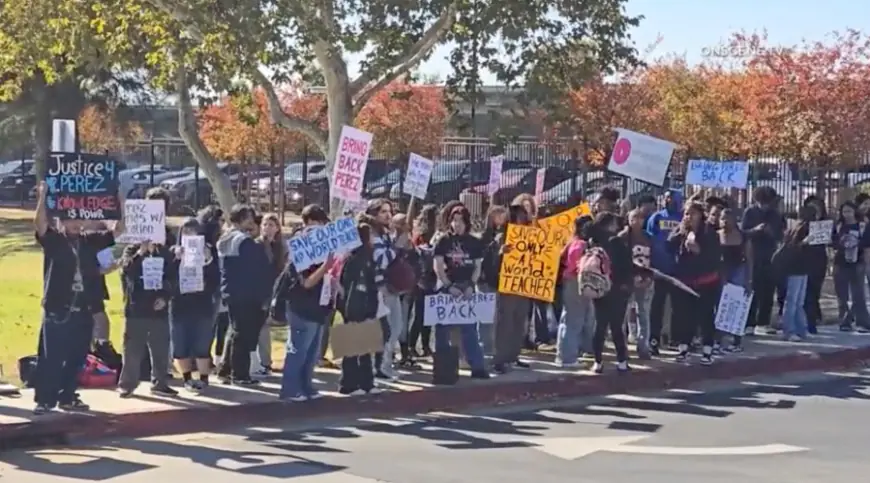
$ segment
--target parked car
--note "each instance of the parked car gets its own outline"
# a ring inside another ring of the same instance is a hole
[[[388,197],[393,186],[400,183],[403,173],[401,169],[393,169],[383,176],[382,176],[364,184],[363,193],[363,197],[367,199],[382,198]]]
[[[194,213],[197,208],[209,202],[213,196],[213,190],[203,170],[200,168],[185,176],[172,178],[164,181],[159,185],[170,193],[170,214],[190,215]],[[218,168],[228,179],[233,190],[239,192],[240,188],[246,186],[247,179],[254,179],[259,177],[263,174],[268,175],[271,167],[263,165],[243,165],[232,163],[219,163]]]
[[[165,181],[170,179],[184,177],[192,174],[196,168],[194,167],[173,167],[161,166],[158,168],[156,164],[153,173],[153,185],[152,182],[152,171],[150,166],[125,171],[132,171],[132,173],[126,177],[126,186],[121,185],[128,198],[141,198],[148,189],[153,186],[159,186]]]
[[[527,168],[519,168],[503,171],[501,181],[493,196],[494,203],[500,205],[507,205],[517,196],[522,193],[536,193],[538,169],[529,167]],[[569,173],[562,168],[557,166],[545,167],[543,193],[569,178]],[[471,189],[486,195],[489,183],[475,186]]]
[[[429,203],[442,204],[458,198],[463,189],[473,186],[485,184],[489,181],[491,162],[487,160],[477,161],[473,163],[467,160],[457,161],[436,161],[432,171],[429,188],[425,202]],[[512,161],[504,160],[502,167],[503,172],[513,169],[524,168],[532,168],[530,163],[523,161]],[[393,200],[409,201],[409,196],[400,192],[398,183],[391,188],[390,197]]]
[[[20,161],[12,161],[0,163],[0,199],[8,201],[21,201],[29,198],[29,194],[36,184],[36,177],[34,169],[35,163],[33,160],[22,160]]]

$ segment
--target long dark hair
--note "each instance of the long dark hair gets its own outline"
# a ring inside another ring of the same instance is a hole
[[[274,238],[270,240],[266,239],[261,228],[259,240],[264,246],[271,262],[276,266],[283,267],[288,258],[287,247],[284,240],[279,217],[276,214],[270,213],[263,216],[263,221],[269,221],[273,223],[277,226],[278,230]]]
[[[619,215],[606,211],[604,212],[599,212],[588,227],[586,227],[586,233],[588,236],[589,241],[596,245],[600,245],[606,242],[614,235],[608,228],[619,221]]]
[[[437,230],[438,218],[438,207],[434,204],[424,205],[415,220],[415,226],[417,231],[416,235],[420,237],[424,241],[428,242],[432,238]]]

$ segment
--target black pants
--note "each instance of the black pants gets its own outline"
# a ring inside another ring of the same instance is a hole
[[[718,304],[720,289],[719,282],[696,287],[692,287],[700,295],[697,297],[680,289],[674,290],[672,302],[673,309],[672,330],[672,336],[677,344],[690,346],[696,334],[700,333],[703,346],[713,347],[715,335],[715,316],[714,312]]]
[[[650,341],[656,345],[661,345],[661,338],[664,322],[665,308],[667,299],[674,291],[678,290],[672,284],[662,281],[654,283],[654,290],[650,310]]]
[[[217,318],[217,322],[215,326],[215,354],[218,356],[222,356],[224,352],[226,342],[227,334],[230,324],[229,311],[219,312]]]
[[[772,313],[776,288],[776,282],[772,266],[768,263],[762,263],[754,267],[753,274],[753,283],[752,287],[754,294],[750,308],[747,325],[747,327],[764,327],[769,326]]]
[[[254,303],[228,304],[230,323],[223,360],[218,375],[222,377],[227,377],[238,380],[245,380],[250,378],[250,353],[256,349],[260,332],[265,321],[265,312],[261,305]]]
[[[52,407],[58,404],[70,404],[75,400],[78,387],[78,375],[85,362],[90,346],[93,330],[93,316],[88,310],[57,314],[44,313],[39,337],[38,358],[34,377],[35,403]]]
[[[552,341],[548,322],[547,313],[548,304],[545,302],[535,300],[532,305],[532,318],[534,325],[535,339],[533,342],[537,344],[550,344]]]
[[[420,341],[424,352],[428,352],[431,347],[431,335],[432,331],[431,326],[424,326],[425,297],[437,293],[433,290],[428,290],[419,288],[415,291],[412,309],[412,320],[408,335],[407,344],[408,348],[413,351],[417,346],[418,340]]]
[[[595,361],[599,363],[603,361],[603,351],[608,328],[616,350],[618,362],[628,361],[628,351],[625,334],[623,327],[629,296],[627,292],[613,288],[606,296],[594,300],[596,323],[593,339],[593,349]]]
[[[341,394],[348,394],[357,390],[370,391],[374,386],[374,379],[372,363],[372,357],[369,353],[364,355],[352,357],[343,357],[341,364],[341,375],[339,383]]]
[[[827,264],[809,274],[808,278],[806,295],[804,307],[807,315],[808,329],[812,331],[823,322],[823,316],[820,305],[820,299],[827,270]]]

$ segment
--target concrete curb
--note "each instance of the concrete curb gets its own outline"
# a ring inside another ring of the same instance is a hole
[[[306,404],[288,404],[277,401],[233,406],[170,410],[128,414],[78,414],[19,424],[0,425],[0,451],[75,443],[108,438],[129,438],[219,430],[230,426],[255,425],[279,421],[310,420],[320,418],[394,416],[439,411],[458,411],[471,408],[565,398],[595,396],[617,393],[653,391],[711,380],[731,379],[796,372],[829,370],[854,366],[870,359],[870,346],[817,353],[802,353],[724,361],[710,367],[673,365],[657,370],[600,376],[576,375],[549,378],[544,380],[455,387],[437,390],[391,393],[365,398],[328,398]]]

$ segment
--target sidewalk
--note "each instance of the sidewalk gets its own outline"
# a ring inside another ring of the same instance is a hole
[[[215,430],[227,426],[253,425],[279,420],[397,415],[443,410],[458,410],[475,406],[497,405],[552,398],[653,390],[712,379],[729,379],[787,372],[835,369],[870,360],[870,336],[839,332],[831,326],[808,342],[794,344],[771,337],[752,337],[747,341],[745,353],[720,357],[713,367],[700,367],[696,357],[690,365],[678,364],[671,360],[633,361],[634,371],[620,376],[609,363],[603,375],[597,376],[585,370],[565,370],[552,365],[550,355],[544,354],[524,358],[533,365],[531,369],[519,370],[484,381],[471,381],[466,370],[458,386],[436,387],[431,385],[431,366],[415,373],[403,371],[401,380],[380,384],[388,391],[378,396],[351,398],[336,393],[339,370],[317,369],[317,388],[327,397],[313,402],[290,404],[278,402],[276,397],[280,384],[279,374],[267,379],[260,387],[253,389],[216,384],[200,395],[182,394],[177,398],[156,397],[150,394],[146,385],[141,386],[133,398],[121,399],[111,390],[90,389],[81,391],[83,400],[92,406],[88,414],[53,413],[35,418],[31,415],[33,391],[25,390],[21,398],[0,398],[0,450],[26,446],[38,446],[109,437],[136,437]]]

